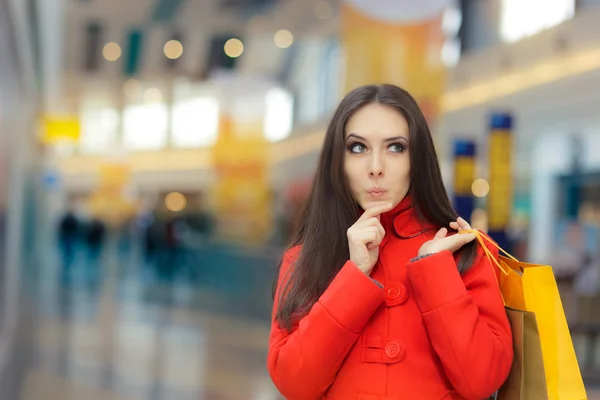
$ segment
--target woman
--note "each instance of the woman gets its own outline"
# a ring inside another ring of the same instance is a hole
[[[289,400],[339,399],[380,400],[480,400],[490,396],[504,383],[512,363],[512,336],[493,268],[477,246],[473,233],[449,235],[448,231],[470,230],[470,225],[453,211],[443,184],[435,150],[425,119],[414,99],[405,91],[393,85],[368,85],[354,90],[342,100],[328,128],[311,195],[292,246],[284,255],[275,283],[275,298],[267,368],[277,388]]]

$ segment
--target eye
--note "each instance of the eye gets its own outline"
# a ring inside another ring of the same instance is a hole
[[[389,149],[393,152],[397,153],[401,153],[405,151],[406,150],[406,146],[404,144],[400,143],[394,143],[389,146]]]
[[[348,148],[350,151],[350,152],[359,154],[362,153],[366,152],[367,149],[365,145],[357,142],[358,143],[353,143],[348,146]]]

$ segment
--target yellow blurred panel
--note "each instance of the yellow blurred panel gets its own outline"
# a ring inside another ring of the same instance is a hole
[[[75,142],[79,140],[81,129],[79,121],[77,118],[52,116],[47,116],[43,118],[43,134],[41,138],[42,142],[49,144],[53,144],[59,142],[68,141]]]
[[[489,216],[489,228],[493,230],[500,230],[506,228],[509,222],[512,207],[513,181],[511,166],[512,142],[512,136],[510,131],[497,129],[493,131],[489,136],[490,156],[490,162],[489,183],[490,187],[487,199],[487,209]]]
[[[224,115],[220,123],[219,136],[213,148],[213,161],[217,179],[211,192],[215,197],[216,215],[218,215],[218,226],[219,236],[223,239],[245,243],[264,243],[268,238],[272,227],[271,194],[269,176],[269,156],[271,149],[269,142],[264,138],[262,120],[258,115],[256,119],[237,121],[228,115]]]
[[[455,173],[454,190],[457,194],[462,195],[469,195],[471,192],[471,187],[473,182],[475,178],[475,161],[473,157],[457,157],[455,161]]]
[[[438,116],[439,101],[445,87],[446,69],[441,60],[441,49],[446,38],[442,30],[442,13],[427,19],[412,21],[385,22],[371,18],[349,4],[343,4],[341,10],[341,38],[346,56],[345,79],[345,92],[349,91],[360,85],[375,83],[390,83],[403,87],[415,97],[429,122]]]

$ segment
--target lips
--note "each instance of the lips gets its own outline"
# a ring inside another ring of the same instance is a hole
[[[375,197],[380,197],[384,195],[387,191],[386,189],[380,188],[372,188],[374,189],[369,189],[367,192],[370,196]]]

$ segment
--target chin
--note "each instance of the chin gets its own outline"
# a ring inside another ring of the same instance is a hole
[[[364,210],[378,204],[385,203],[391,203],[395,206],[399,203],[389,198],[382,198],[380,199],[366,199],[360,202],[359,204],[363,210]]]

